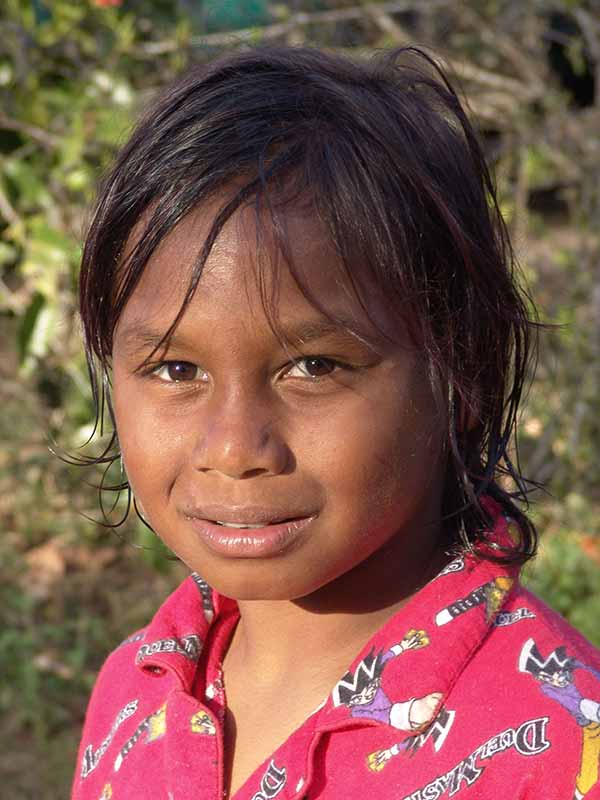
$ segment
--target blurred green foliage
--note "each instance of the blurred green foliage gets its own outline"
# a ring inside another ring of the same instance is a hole
[[[2,398],[0,469],[0,605],[2,617],[0,628],[0,769],[15,798],[53,799],[67,794],[85,702],[102,659],[119,640],[147,621],[164,595],[182,578],[182,567],[169,561],[153,535],[134,519],[113,533],[87,520],[98,519],[98,471],[79,472],[49,453],[50,439],[73,453],[92,433],[93,409],[76,313],[77,270],[85,227],[97,180],[150,96],[193,60],[206,60],[221,50],[263,40],[315,44],[358,53],[417,40],[444,52],[465,89],[498,177],[502,203],[528,280],[545,320],[560,325],[544,334],[537,376],[522,421],[521,457],[525,474],[546,484],[548,493],[537,492],[531,511],[544,539],[539,558],[525,573],[529,584],[600,646],[600,230],[600,87],[593,85],[598,47],[596,2],[535,2],[395,3],[361,3],[350,0],[296,0],[290,3],[141,0],[5,0],[0,15],[0,368]],[[110,519],[117,520],[126,510],[125,496],[119,498]],[[239,29],[234,38],[222,31]]]

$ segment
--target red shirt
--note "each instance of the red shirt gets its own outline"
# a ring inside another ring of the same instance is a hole
[[[434,800],[438,798],[536,800],[600,799],[600,653],[558,615],[518,584],[517,569],[470,556],[457,558],[419,592],[374,635],[318,709],[254,772],[234,796],[236,800],[335,800],[355,798],[390,800]],[[226,700],[222,675],[222,660],[239,615],[236,603],[212,591],[199,577],[192,575],[169,597],[146,629],[127,640],[111,654],[100,673],[87,714],[73,788],[72,800],[221,800],[223,796],[223,723]],[[490,541],[501,541],[510,535],[511,524],[499,515]]]

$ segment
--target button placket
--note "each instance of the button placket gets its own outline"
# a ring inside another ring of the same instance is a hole
[[[212,798],[218,798],[222,781],[220,776],[221,766],[220,751],[221,725],[213,710],[182,690],[174,690],[169,696],[167,702],[166,765],[168,788],[175,800],[186,800],[193,796]]]

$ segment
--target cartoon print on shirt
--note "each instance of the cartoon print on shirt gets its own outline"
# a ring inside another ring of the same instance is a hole
[[[540,682],[540,689],[548,697],[559,703],[574,719],[582,729],[582,749],[579,773],[576,777],[574,799],[579,800],[598,782],[600,755],[600,704],[599,700],[583,697],[575,683],[574,671],[579,670],[587,671],[600,681],[600,672],[568,655],[564,646],[557,647],[544,659],[531,637],[523,645],[519,660],[519,670],[530,674]],[[600,682],[597,697],[600,699]]]
[[[409,731],[417,730],[431,721],[441,698],[441,693],[432,693],[421,698],[415,698],[402,702],[391,702],[381,687],[381,676],[385,667],[390,660],[409,650],[421,649],[429,644],[429,639],[424,630],[410,629],[400,643],[392,645],[387,651],[371,652],[359,663],[353,675],[349,670],[336,685],[332,694],[334,706],[344,705],[350,709],[351,716],[373,719],[387,724],[397,729]]]
[[[123,722],[134,714],[137,710],[139,701],[135,699],[126,704],[118,713],[110,730],[98,748],[94,750],[91,744],[86,747],[83,754],[81,769],[81,776],[83,780],[96,768],[110,745],[116,733]]]
[[[146,717],[140,724],[133,734],[127,741],[121,749],[114,763],[114,771],[117,772],[121,767],[124,760],[143,735],[146,733],[145,742],[148,743],[160,738],[166,733],[166,702],[159,709]]]
[[[107,783],[103,788],[102,793],[98,799],[99,800],[110,800],[113,796],[112,788],[111,784]]]
[[[506,531],[513,545],[517,545],[520,543],[522,535],[519,526],[516,521],[509,517],[505,517],[507,525]]]
[[[442,626],[475,607],[485,604],[486,621],[490,623],[502,605],[515,579],[504,576],[500,576],[477,588],[466,596],[458,599],[445,608],[438,612],[435,618],[436,625]]]
[[[402,753],[413,755],[431,738],[435,752],[439,752],[445,741],[454,721],[455,711],[442,708],[439,712],[430,726],[423,733],[408,738],[402,742],[396,743],[389,748],[373,752],[367,756],[367,766],[371,771],[380,772],[392,758]]]
[[[202,734],[212,736],[216,735],[216,727],[214,722],[205,710],[200,710],[192,715],[190,722],[190,730],[194,733]]]
[[[513,612],[503,611],[499,611],[494,618],[493,625],[497,627],[505,627],[526,619],[536,619],[536,614],[526,607],[520,607]]]
[[[181,655],[191,661],[197,661],[200,655],[202,644],[200,637],[196,634],[190,634],[179,639],[174,637],[157,640],[151,643],[143,644],[138,650],[135,661],[137,665],[150,656],[160,653],[172,653]]]
[[[201,594],[204,616],[207,622],[211,623],[214,617],[213,594],[212,588],[197,572],[192,572],[191,576]]]
[[[439,578],[449,574],[451,574],[465,570],[465,561],[463,556],[458,556],[451,561],[438,573],[437,578]]]
[[[499,732],[474,749],[468,756],[460,761],[450,770],[435,777],[428,784],[406,796],[401,800],[437,800],[446,794],[451,797],[476,783],[488,768],[490,761],[505,752],[513,750],[522,756],[530,757],[542,754],[551,746],[546,734],[549,717],[540,717],[524,721],[517,727],[509,727]],[[477,793],[469,793],[467,797],[474,798],[485,796]]]
[[[251,800],[269,800],[279,794],[283,789],[287,780],[287,772],[286,767],[278,768],[272,759],[269,765],[261,780],[261,785],[260,790],[253,795]]]

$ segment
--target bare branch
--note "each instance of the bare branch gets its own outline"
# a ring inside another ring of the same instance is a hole
[[[412,38],[396,20],[394,20],[390,13],[384,10],[381,5],[371,4],[365,7],[368,16],[372,18],[382,32],[392,37],[397,44],[402,45],[410,42]]]
[[[0,215],[11,225],[16,225],[20,223],[21,219],[17,212],[0,186]]]
[[[492,27],[480,14],[466,4],[457,4],[456,9],[460,16],[477,31],[481,42],[504,56],[513,66],[522,79],[529,83],[533,92],[539,94],[545,91],[545,83],[543,77],[537,71],[538,64],[536,59],[529,58],[524,54],[523,49],[516,44],[496,26]]]
[[[0,304],[4,306],[4,308],[8,308],[15,312],[18,315],[22,314],[23,310],[23,304],[21,299],[7,285],[0,275]],[[2,375],[2,371],[0,369],[0,375]]]
[[[465,60],[452,59],[452,70],[457,74],[459,78],[499,92],[505,93],[512,101],[513,106],[517,100],[524,101],[531,101],[538,97],[537,89],[514,78],[490,71]]]
[[[0,111],[0,128],[7,130],[13,130],[25,134],[36,141],[47,149],[54,149],[60,145],[60,137],[56,136],[48,131],[20,120],[16,120],[9,117]]]

